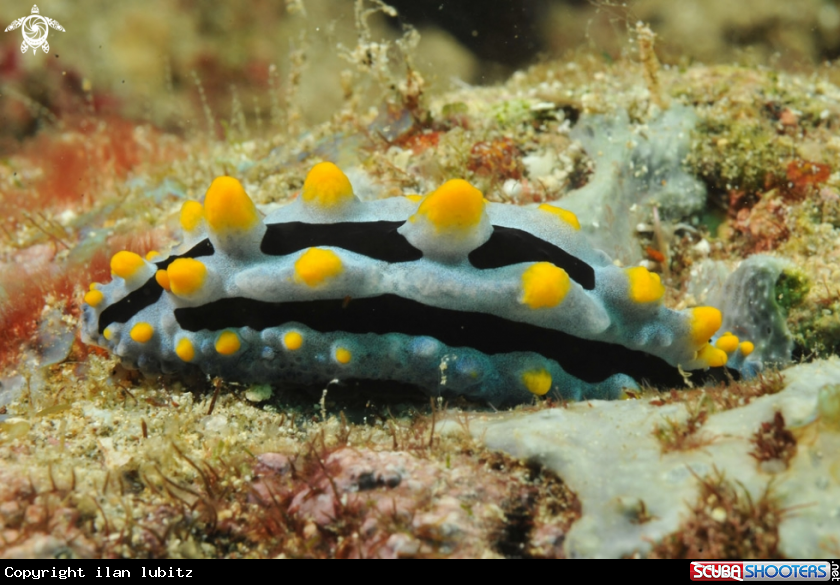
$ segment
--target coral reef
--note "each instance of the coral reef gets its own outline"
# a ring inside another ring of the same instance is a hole
[[[601,557],[640,555],[717,558],[772,557],[833,557],[840,534],[840,524],[823,513],[840,494],[840,486],[834,478],[840,435],[821,426],[817,405],[818,392],[834,383],[840,373],[840,361],[834,360],[791,367],[784,374],[784,388],[769,387],[774,393],[740,400],[729,407],[719,402],[716,395],[728,393],[738,397],[742,389],[722,387],[704,392],[698,405],[647,399],[612,402],[595,402],[513,415],[489,415],[470,422],[469,433],[488,446],[543,465],[560,476],[580,500],[583,515],[568,531],[563,549],[568,556]],[[680,432],[706,435],[702,441],[683,442],[676,451],[671,434],[662,432],[663,423]],[[753,531],[768,533],[750,546],[742,541]],[[464,433],[462,426],[450,423],[442,427],[444,433]],[[621,470],[603,481],[603,469]],[[678,430],[675,420],[683,420],[690,429]],[[704,528],[711,520],[720,528],[714,532]],[[686,502],[693,512],[686,522]],[[699,409],[708,410],[698,418]]]

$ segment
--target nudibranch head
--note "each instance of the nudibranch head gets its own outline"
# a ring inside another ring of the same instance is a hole
[[[727,364],[729,358],[727,350],[733,347],[737,347],[738,338],[729,339],[732,335],[726,332],[713,346],[709,341],[722,324],[722,313],[714,307],[702,306],[689,309],[689,317],[688,321],[690,330],[689,335],[691,341],[697,348],[694,367],[721,367]]]

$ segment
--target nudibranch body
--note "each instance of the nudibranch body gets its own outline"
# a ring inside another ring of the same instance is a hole
[[[356,198],[348,178],[332,163],[320,163],[310,171],[299,198],[263,218],[237,179],[219,176],[210,186],[203,203],[187,201],[180,212],[183,241],[168,257],[120,252],[111,259],[113,281],[107,284],[92,284],[84,299],[83,339],[119,355],[126,364],[148,373],[169,373],[199,368],[206,373],[244,382],[322,384],[332,379],[391,380],[413,384],[433,395],[462,395],[498,403],[518,402],[551,393],[567,399],[614,398],[644,382],[660,386],[683,385],[681,370],[737,368],[753,346],[729,333],[714,337],[721,323],[720,311],[706,306],[677,312],[663,305],[664,288],[657,274],[640,267],[621,269],[588,243],[574,214],[550,204],[527,208],[489,202],[465,180],[450,180],[430,194],[364,202]]]

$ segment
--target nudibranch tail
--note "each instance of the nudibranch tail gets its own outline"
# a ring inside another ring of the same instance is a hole
[[[414,384],[433,395],[458,394],[499,403],[524,401],[533,396],[556,395],[569,399],[616,398],[644,383],[666,387],[683,385],[682,370],[722,371],[724,366],[739,368],[754,349],[753,344],[721,329],[721,312],[708,306],[675,312],[663,303],[665,289],[658,275],[640,267],[620,269],[589,245],[574,214],[553,204],[527,208],[488,202],[480,191],[462,179],[451,180],[425,196],[400,197],[369,202],[358,200],[348,177],[332,163],[319,163],[307,175],[300,197],[264,217],[237,179],[219,176],[209,187],[203,202],[186,201],[179,212],[184,241],[169,254],[118,252],[111,261],[112,282],[92,285],[83,298],[83,335],[86,342],[102,346],[121,357],[127,365],[152,373],[196,370],[244,382],[316,384],[338,379],[390,380]]]

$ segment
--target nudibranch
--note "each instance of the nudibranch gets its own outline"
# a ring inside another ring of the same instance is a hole
[[[682,371],[737,369],[753,346],[728,332],[718,335],[722,313],[711,306],[675,311],[663,305],[664,287],[658,275],[643,267],[617,268],[607,255],[589,245],[574,214],[550,203],[526,208],[490,202],[465,180],[450,180],[429,194],[362,202],[344,173],[331,163],[319,163],[310,170],[299,197],[264,218],[239,181],[226,175],[213,180],[202,202],[186,201],[179,216],[184,240],[168,255],[119,252],[111,259],[112,283],[91,285],[83,304],[83,339],[119,355],[127,366],[149,373],[173,373],[198,368],[207,374],[244,382],[322,384],[332,379],[389,380],[413,384],[432,395],[461,395],[497,403],[511,403],[550,393],[566,399],[615,398],[643,383],[666,388],[685,384]]]

